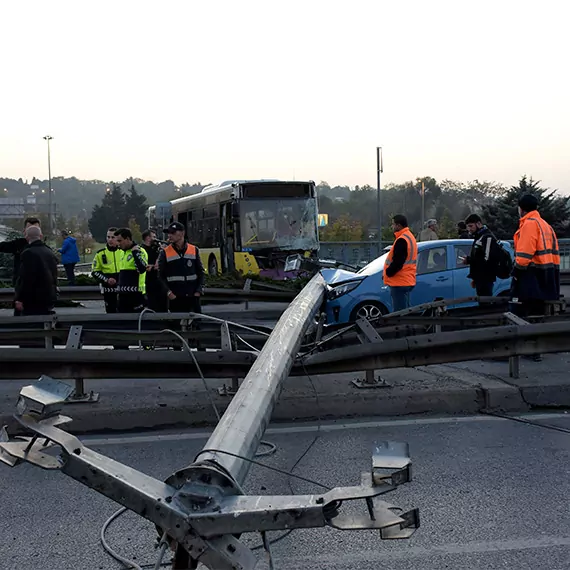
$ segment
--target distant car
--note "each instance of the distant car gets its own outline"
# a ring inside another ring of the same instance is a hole
[[[385,253],[357,272],[353,272],[340,269],[324,269],[320,271],[327,284],[326,319],[327,325],[343,324],[354,321],[358,318],[371,319],[393,311],[389,287],[383,284],[383,269],[388,253]],[[418,242],[417,283],[411,293],[411,306],[432,302],[437,298],[454,299],[475,296],[476,293],[467,277],[469,268],[460,260],[470,254],[472,240],[454,239]],[[510,290],[512,279],[497,279],[493,291],[494,296],[506,295]],[[507,242],[500,243],[513,257],[512,246]],[[469,307],[476,303],[463,303],[449,308]]]

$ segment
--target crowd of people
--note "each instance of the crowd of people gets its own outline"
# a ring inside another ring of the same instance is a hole
[[[513,237],[514,245],[514,262],[478,214],[471,214],[457,226],[459,239],[472,239],[471,252],[461,260],[469,269],[468,277],[478,297],[491,297],[496,279],[511,277],[511,290],[512,312],[523,318],[533,315],[544,315],[546,301],[558,301],[560,297],[560,255],[557,237],[554,230],[541,216],[538,210],[538,200],[534,195],[526,194],[518,200],[518,209],[520,218],[519,227]],[[390,288],[394,312],[410,307],[410,293],[416,284],[418,246],[415,238],[410,230],[405,215],[394,215],[392,226],[396,238],[389,252],[384,268],[384,283]],[[437,239],[437,220],[429,220],[426,229],[421,232],[420,241]]]
[[[92,265],[92,276],[99,282],[107,313],[128,313],[139,312],[146,307],[156,312],[201,312],[200,298],[204,290],[205,275],[198,248],[187,242],[184,225],[174,221],[164,230],[167,235],[167,241],[158,240],[155,232],[149,229],[143,233],[143,243],[139,245],[134,241],[130,228],[109,228],[106,235],[106,246],[95,253]],[[23,237],[0,243],[0,253],[12,254],[14,258],[13,285],[15,290],[14,316],[44,315],[53,313],[58,293],[58,260],[54,251],[44,242],[39,220],[34,217],[25,220]],[[62,230],[63,246],[58,250],[70,285],[75,285],[74,268],[79,259],[75,238]]]

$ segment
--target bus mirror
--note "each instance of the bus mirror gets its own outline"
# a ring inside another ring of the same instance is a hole
[[[299,271],[302,263],[302,259],[300,254],[294,254],[296,255],[291,255],[287,257],[285,262],[284,271],[287,272]]]

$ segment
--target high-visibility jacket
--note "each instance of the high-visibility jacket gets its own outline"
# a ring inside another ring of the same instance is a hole
[[[200,257],[198,248],[191,244],[185,242],[185,246],[180,252],[171,244],[160,254],[158,262],[159,266],[159,276],[166,289],[178,297],[190,296],[197,292],[202,293],[204,284],[204,269]]]
[[[116,286],[111,287],[108,283],[109,279],[113,278],[118,281],[119,274],[124,253],[120,248],[115,248],[111,249],[108,246],[97,251],[93,259],[92,266],[92,276],[100,282],[102,293],[112,292],[116,292]]]
[[[395,240],[389,253],[384,266],[383,276],[384,284],[392,287],[403,286],[415,286],[416,282],[417,258],[417,243],[415,238],[408,227],[395,233]],[[386,272],[392,261],[396,242],[400,239],[404,239],[407,244],[407,257],[401,269],[394,275],[389,277]]]
[[[514,236],[515,256],[513,295],[522,300],[559,300],[560,284],[559,274],[560,266],[560,255],[557,237],[553,229],[540,215],[538,211],[532,211],[521,218],[519,228]]]
[[[148,255],[146,251],[141,248],[133,253],[132,248],[125,251],[121,262],[117,291],[119,294],[140,293],[145,294],[146,290],[146,267],[148,263]]]

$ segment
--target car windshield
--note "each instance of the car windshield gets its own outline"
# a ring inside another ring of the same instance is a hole
[[[273,199],[267,198],[256,200],[241,200],[240,205],[240,212],[242,247],[247,250],[256,250],[270,248],[275,248],[285,250],[318,250],[318,245],[316,219],[317,217],[316,202],[314,198]]]
[[[385,254],[374,260],[358,272],[359,275],[369,276],[377,273],[383,271],[384,266],[388,255],[386,252]]]

